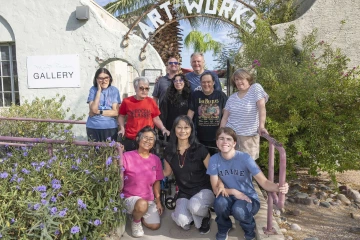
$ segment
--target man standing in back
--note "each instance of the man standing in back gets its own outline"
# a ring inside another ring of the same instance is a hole
[[[190,72],[186,74],[186,76],[190,83],[192,92],[200,90],[201,91],[202,89],[200,81],[200,76],[205,73],[210,73],[215,81],[215,84],[214,89],[220,91],[222,91],[221,85],[218,77],[217,74],[209,70],[205,70],[204,68],[205,66],[205,62],[203,53],[197,52],[196,52],[191,55],[191,65],[193,69],[193,72]]]
[[[153,95],[152,93],[153,98],[158,105],[159,106],[161,105],[160,104],[163,100],[165,96],[167,90],[171,83],[171,79],[177,74],[179,73],[180,67],[180,63],[178,58],[174,55],[173,55],[168,58],[167,64],[166,62],[167,68],[167,74],[159,79],[155,85],[154,88]]]

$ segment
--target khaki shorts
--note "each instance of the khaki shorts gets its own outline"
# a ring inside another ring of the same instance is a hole
[[[143,221],[148,224],[156,224],[160,223],[160,216],[158,212],[158,210],[154,201],[148,201],[148,209],[147,213],[143,216]],[[142,197],[135,196],[131,196],[133,197],[126,198],[125,201],[126,209],[128,214],[132,214],[133,213],[136,202]]]
[[[243,136],[237,135],[237,141],[236,150],[238,150],[247,153],[255,160],[257,160],[259,157],[260,143],[260,137],[259,135],[251,136]]]

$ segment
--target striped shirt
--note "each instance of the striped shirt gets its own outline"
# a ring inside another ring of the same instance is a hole
[[[268,100],[268,95],[260,84],[254,82],[250,87],[247,93],[243,98],[239,98],[238,93],[232,94],[229,98],[224,109],[229,110],[229,116],[227,121],[226,126],[231,128],[235,131],[237,135],[246,136],[254,136],[258,134],[257,132],[259,125],[259,112],[256,104],[260,99],[265,98],[265,102],[269,101]]]

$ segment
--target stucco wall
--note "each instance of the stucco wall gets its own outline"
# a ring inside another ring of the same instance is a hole
[[[360,11],[360,0],[316,0],[306,12],[297,19],[291,22],[281,24],[273,26],[273,27],[280,36],[284,36],[284,30],[289,27],[293,23],[298,31],[297,39],[299,40],[299,47],[303,37],[309,34],[314,29],[318,29],[318,35],[317,39],[320,41],[324,41],[331,44],[333,48],[340,48],[345,55],[350,58],[349,68],[360,65],[360,27],[359,23],[360,17],[359,15]],[[347,21],[344,25],[340,24],[343,20]]]
[[[102,59],[105,63],[112,60],[122,60],[132,65],[138,74],[142,75],[144,69],[161,69],[165,72],[165,67],[160,57],[151,45],[147,46],[146,58],[143,62],[139,60],[140,48],[146,43],[139,37],[134,35],[130,36],[129,46],[123,49],[120,45],[122,38],[128,28],[91,0],[49,0],[45,1],[25,0],[0,0],[0,15],[9,25],[14,34],[16,46],[20,97],[21,102],[43,96],[48,98],[53,97],[57,94],[66,95],[65,108],[70,107],[73,114],[80,115],[89,113],[86,101],[95,71],[102,63],[96,60]],[[62,55],[64,54],[79,54],[80,68],[80,88],[36,89],[29,89],[27,82],[27,71],[26,60],[28,56],[55,55]],[[88,5],[90,9],[90,18],[86,21],[78,21],[75,16],[76,6]],[[77,130],[76,134],[85,136],[85,126]],[[0,21],[0,33],[5,32],[3,21]],[[122,78],[120,86],[126,86],[128,79]],[[128,68],[124,67],[120,74],[128,75]]]

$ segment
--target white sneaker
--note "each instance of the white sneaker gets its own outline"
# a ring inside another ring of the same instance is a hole
[[[136,238],[138,238],[144,236],[144,232],[143,230],[141,221],[137,223],[133,221],[131,221],[132,236]]]

